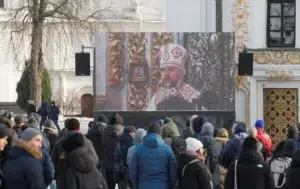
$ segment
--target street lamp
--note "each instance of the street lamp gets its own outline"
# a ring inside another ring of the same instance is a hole
[[[93,98],[94,96],[93,101],[93,112],[94,118],[95,120],[96,110],[95,112],[96,108],[96,79],[95,75],[96,69],[95,70],[96,64],[96,48],[94,47],[82,45],[81,46],[82,51],[80,52],[84,53],[84,50],[87,49],[93,49]]]

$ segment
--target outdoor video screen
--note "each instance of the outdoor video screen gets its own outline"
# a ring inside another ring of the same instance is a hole
[[[234,37],[234,33],[142,33],[138,32],[134,33],[114,33],[98,32],[96,38],[95,88],[97,110],[108,111],[155,111],[159,110],[163,111],[180,110],[234,110],[235,94],[235,71],[236,67],[234,62],[235,58]]]

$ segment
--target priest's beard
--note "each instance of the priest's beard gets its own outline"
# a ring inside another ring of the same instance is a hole
[[[168,89],[175,88],[179,87],[181,83],[181,81],[174,81],[172,82],[166,81],[165,80],[162,84],[162,81],[159,85],[159,87],[163,87]]]

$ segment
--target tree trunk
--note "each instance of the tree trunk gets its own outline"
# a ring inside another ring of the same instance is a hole
[[[34,100],[36,104],[36,107],[39,108],[42,100],[41,98],[42,92],[42,87],[43,59],[42,52],[43,32],[43,21],[37,19],[37,20],[33,21],[32,26],[31,52],[30,59],[31,63],[32,73],[30,81],[30,96],[31,100]]]
[[[215,0],[216,2],[216,32],[222,32],[222,23],[223,19],[222,10],[222,0]]]

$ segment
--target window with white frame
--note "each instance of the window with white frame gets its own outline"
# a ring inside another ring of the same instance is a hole
[[[295,30],[296,16],[295,18],[296,13],[295,8],[296,10],[296,4],[295,0],[268,0],[267,23],[267,46],[270,47],[295,47]]]

